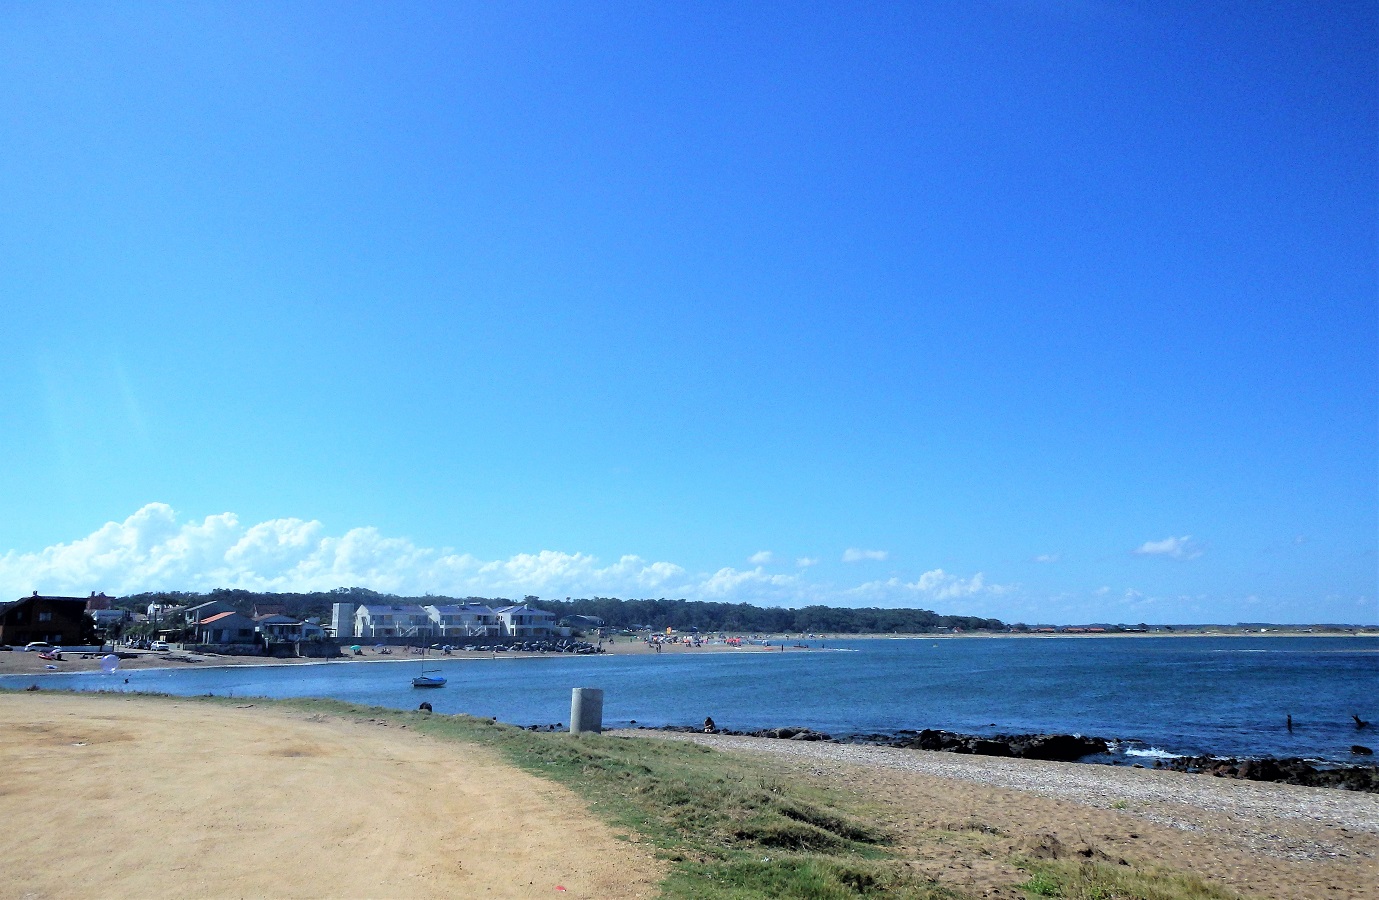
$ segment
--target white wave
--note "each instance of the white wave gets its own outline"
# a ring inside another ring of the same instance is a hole
[[[1123,751],[1126,756],[1162,759],[1169,759],[1180,758],[1184,755],[1174,753],[1157,748],[1150,747],[1145,749],[1133,748],[1126,749]]]

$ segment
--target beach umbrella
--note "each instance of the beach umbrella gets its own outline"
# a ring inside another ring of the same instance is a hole
[[[118,655],[110,654],[101,658],[101,668],[102,674],[109,675],[114,674],[119,667],[120,659]]]

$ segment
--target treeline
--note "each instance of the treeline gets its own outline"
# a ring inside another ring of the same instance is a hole
[[[657,630],[695,627],[703,631],[822,633],[922,633],[951,628],[1001,630],[1006,626],[999,620],[965,616],[948,616],[921,609],[846,608],[817,605],[797,609],[675,599],[622,600],[615,598],[594,598],[563,601],[539,600],[539,605],[561,617],[572,615],[594,616],[615,627],[649,626]]]
[[[521,602],[552,612],[559,618],[575,615],[595,617],[616,628],[649,627],[658,631],[666,628],[755,633],[924,633],[955,628],[966,630],[1003,630],[1007,627],[999,619],[944,615],[922,609],[845,608],[816,605],[797,609],[675,599],[624,599],[600,597],[563,600],[543,599],[529,595],[517,601],[506,598],[423,596],[400,596],[359,588],[339,588],[329,591],[306,593],[277,593],[219,589],[208,592],[155,592],[131,595],[116,602],[121,606],[142,611],[152,602],[191,606],[211,600],[226,602],[247,615],[257,608],[280,607],[286,615],[302,618],[317,616],[328,621],[333,603],[438,605],[470,603],[498,606]]]

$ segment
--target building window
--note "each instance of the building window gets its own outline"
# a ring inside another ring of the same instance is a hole
[[[38,614],[38,622],[50,622],[52,619],[52,611],[40,611]]]

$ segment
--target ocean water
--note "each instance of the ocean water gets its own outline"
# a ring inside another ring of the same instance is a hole
[[[419,691],[409,681],[424,668],[418,658],[363,664],[330,663],[287,667],[183,668],[83,675],[5,676],[0,686],[13,688],[31,685],[80,690],[135,690],[187,695],[291,697],[318,696],[409,710],[425,699],[440,713],[467,713],[522,725],[568,722],[571,687],[599,687],[605,690],[605,726],[697,724],[710,715],[722,729],[802,726],[837,734],[939,728],[981,734],[1005,732],[1069,732],[1139,742],[1125,745],[1135,755],[1199,754],[1297,756],[1352,763],[1351,744],[1379,745],[1379,637],[1335,637],[964,638],[827,641],[819,652],[752,653],[674,652],[651,655],[427,660],[425,668],[440,667],[450,682],[442,689]],[[1351,714],[1376,723],[1357,731]]]

